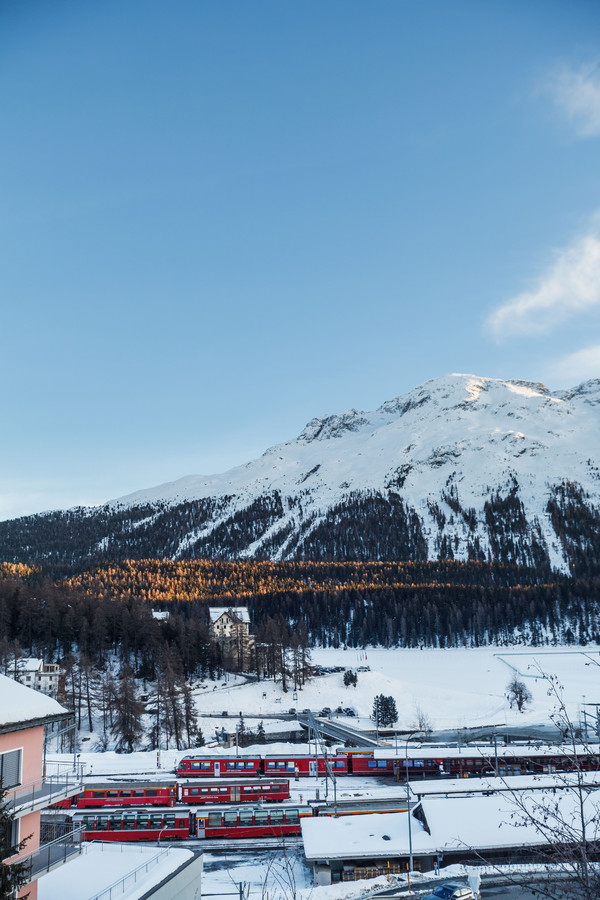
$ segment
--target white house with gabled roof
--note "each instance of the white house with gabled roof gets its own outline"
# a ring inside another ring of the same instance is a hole
[[[209,626],[212,639],[219,643],[225,652],[230,655],[239,668],[243,668],[248,661],[250,652],[254,645],[254,638],[250,633],[250,615],[247,607],[234,607],[209,607]]]

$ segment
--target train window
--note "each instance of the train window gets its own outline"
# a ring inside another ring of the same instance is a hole
[[[197,769],[201,768],[202,764],[198,761],[194,761],[190,762],[190,768],[193,769]]]
[[[144,792],[147,797],[157,797],[158,795],[158,791],[156,790],[148,789]]]
[[[267,792],[271,791],[274,792],[279,792],[280,789],[279,785],[264,785],[264,791]]]
[[[295,769],[295,765],[294,761],[287,761],[286,766],[287,769],[291,771],[294,771]]]
[[[162,814],[152,815],[149,818],[149,827],[153,829],[160,829],[162,826]]]
[[[224,827],[237,827],[237,819],[238,815],[237,811],[229,811],[224,813]]]
[[[211,768],[211,763],[209,762],[202,762],[200,765],[201,768],[206,770]]]
[[[335,760],[334,763],[334,768],[345,768],[346,766],[346,761],[344,760]]]
[[[187,790],[187,794],[192,795],[190,796],[195,796],[199,795],[199,791],[200,792],[198,788],[192,788]]]
[[[249,768],[253,769],[256,767],[256,763],[254,762],[246,762],[246,768]]]
[[[135,830],[136,819],[135,815],[125,815],[123,818],[123,824],[122,826],[124,830]]]
[[[216,813],[212,812],[214,813],[209,813],[208,818],[208,828],[222,828],[222,817],[221,813]]]
[[[109,816],[110,829],[111,831],[120,830],[121,828],[121,816],[119,815]]]
[[[96,819],[96,830],[106,830],[108,825],[108,816],[98,816]]]
[[[285,814],[286,822],[288,824],[299,824],[299,810],[291,809],[293,810],[287,810]]]
[[[239,825],[241,826],[248,827],[253,825],[253,812],[250,810],[240,810],[239,815]]]
[[[92,791],[92,797],[98,799],[103,799],[104,797],[104,791]]]
[[[387,768],[387,761],[385,760],[380,760],[378,761],[377,762],[377,767],[380,768]],[[414,765],[423,765],[422,761],[416,761],[415,760]]]
[[[123,790],[120,792],[120,796],[123,798],[128,798],[132,796],[132,792],[128,790]]]
[[[283,761],[277,761],[276,766],[279,769],[284,768],[286,767],[286,763]]]
[[[207,788],[201,788],[201,794],[207,794],[209,793],[209,789]]]
[[[217,794],[218,792],[218,788],[214,787],[211,787],[208,791],[212,794]]]
[[[270,769],[274,769],[276,766],[275,762],[270,760],[268,761],[267,762],[267,768]]]
[[[175,826],[175,815],[173,814],[168,814],[170,815],[165,815],[164,820],[164,827],[170,828],[174,828]]]
[[[284,815],[283,811],[272,811],[270,815],[270,825],[282,825],[284,821]]]
[[[236,768],[241,769],[245,768],[245,764],[242,760],[242,762],[237,762],[236,764]]]
[[[221,794],[227,794],[229,788],[225,787],[220,787],[217,791]]]
[[[109,790],[107,791],[106,792],[106,797],[109,798],[118,798],[119,794],[119,790]]]
[[[95,820],[94,816],[84,816],[81,820],[82,827],[86,830],[93,830],[94,826],[94,822]]]
[[[264,811],[255,811],[254,820],[255,826],[266,826],[268,823],[268,812]]]
[[[235,767],[235,762],[228,762],[230,761],[226,762],[226,768],[229,769],[234,769]]]
[[[143,797],[144,795],[144,791],[142,790],[133,790],[132,792],[132,796],[135,797]]]
[[[368,767],[371,768],[375,767],[377,766],[377,762],[374,760],[369,759],[367,763]]]
[[[414,762],[414,766],[417,767],[424,767],[425,763],[424,760],[420,759],[415,759]],[[381,762],[378,764],[381,765]],[[386,764],[384,761],[384,765]]]

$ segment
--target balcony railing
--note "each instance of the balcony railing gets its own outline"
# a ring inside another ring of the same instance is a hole
[[[7,791],[5,801],[13,813],[19,815],[45,808],[52,804],[68,797],[82,789],[82,779],[79,771],[71,771],[52,775],[47,775],[33,782],[23,784]]]
[[[33,881],[82,852],[83,845],[81,835],[81,829],[76,829],[64,835],[42,845],[38,849],[27,855],[19,857],[18,862],[27,864],[29,868],[29,880]]]

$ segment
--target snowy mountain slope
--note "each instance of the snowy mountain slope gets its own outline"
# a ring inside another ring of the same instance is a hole
[[[587,382],[570,391],[551,393],[541,384],[498,380],[466,375],[451,375],[434,379],[370,412],[354,410],[311,420],[297,439],[270,448],[259,458],[217,476],[192,476],[123,497],[97,510],[70,511],[98,537],[87,553],[127,552],[131,555],[295,558],[299,556],[353,558],[495,558],[565,570],[586,554],[600,563],[600,381]],[[122,538],[107,526],[118,521]],[[94,520],[106,524],[104,531],[91,526]]]

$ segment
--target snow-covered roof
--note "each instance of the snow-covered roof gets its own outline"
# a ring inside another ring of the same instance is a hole
[[[549,808],[558,806],[565,822],[572,814],[577,799],[571,791],[557,795],[547,793],[547,802],[538,792],[533,799],[521,794],[520,800],[530,804],[531,817],[521,815],[515,798],[508,795],[495,795],[490,797],[432,798],[424,800],[421,806],[431,833],[427,832],[422,824],[413,814],[411,822],[412,846],[414,855],[432,855],[460,850],[486,850],[519,846],[542,846],[548,843],[547,832],[535,825],[536,813],[546,801]],[[301,822],[306,860],[408,857],[409,850],[408,817],[406,813],[385,813],[355,816],[303,818]],[[597,807],[600,803],[600,792],[593,792],[585,802]],[[591,833],[589,840],[594,840],[596,835]]]
[[[43,664],[43,659],[33,658],[19,657],[16,662],[16,665],[18,673],[31,672],[35,672],[39,671]]]
[[[39,723],[39,720],[51,719],[60,716],[68,715],[68,711],[55,700],[46,695],[21,684],[6,676],[0,674],[0,732],[10,731],[11,724],[23,727],[23,723],[30,721]]]
[[[500,759],[509,761],[516,758],[539,757],[572,757],[575,750],[577,754],[587,754],[591,753],[589,746],[583,745],[557,744],[524,745],[514,744],[495,747],[489,744],[481,745],[470,744],[459,747],[437,747],[413,745],[406,748],[374,748],[373,755],[375,759],[397,759],[400,768],[404,768],[406,758],[411,761],[420,759],[437,760],[468,758],[480,758],[486,761],[494,761],[496,756]]]
[[[210,623],[214,623],[224,614],[229,614],[231,613],[235,615],[237,619],[246,624],[250,624],[250,617],[247,607],[209,607]]]

